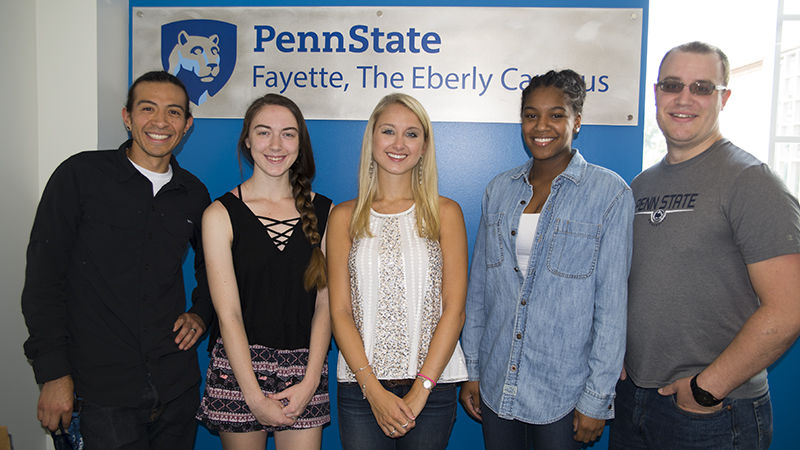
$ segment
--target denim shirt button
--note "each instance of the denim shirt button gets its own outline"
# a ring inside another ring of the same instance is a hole
[[[517,369],[516,365],[512,365],[510,369],[512,371],[510,372],[515,372]]]
[[[521,299],[521,303],[523,306],[527,304],[527,302],[524,298],[522,301]]]
[[[522,338],[522,334],[521,333],[517,333],[516,335],[516,339],[518,339],[518,340]]]
[[[519,267],[514,267],[514,271],[517,272],[521,271],[520,270]]]
[[[516,234],[516,230],[512,230],[511,233],[512,236],[515,236]]]
[[[520,203],[521,205],[525,205],[526,203],[526,201],[525,200],[521,200]]]

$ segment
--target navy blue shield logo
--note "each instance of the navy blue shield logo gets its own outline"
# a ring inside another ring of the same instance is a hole
[[[199,106],[222,89],[232,75],[236,63],[237,39],[237,26],[229,23],[213,20],[198,19],[178,21],[166,24],[161,27],[161,57],[164,70],[178,77],[186,86],[191,102]]]

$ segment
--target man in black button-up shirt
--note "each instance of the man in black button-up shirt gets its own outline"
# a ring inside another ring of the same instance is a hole
[[[81,426],[88,448],[112,448],[138,441],[160,448],[191,448],[194,436],[194,413],[198,400],[199,370],[194,346],[213,316],[202,256],[200,227],[202,214],[210,199],[204,184],[177,164],[172,152],[192,124],[185,87],[174,77],[164,72],[151,72],[140,77],[131,87],[122,116],[132,138],[115,150],[82,152],[69,158],[56,169],[44,190],[31,233],[22,306],[30,336],[23,347],[33,366],[37,383],[43,384],[38,407],[39,420],[50,431],[69,424],[74,392],[82,399]],[[198,285],[192,296],[192,306],[187,313],[181,266],[189,243],[196,250],[195,268]]]

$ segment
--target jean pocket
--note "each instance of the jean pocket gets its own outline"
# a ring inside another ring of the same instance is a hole
[[[694,419],[707,419],[709,420],[716,419],[725,414],[729,411],[728,405],[723,404],[722,407],[715,411],[708,413],[699,413],[688,411],[680,407],[677,402],[677,393],[670,396],[671,403],[675,411],[676,411],[681,415]]]
[[[772,440],[773,428],[772,406],[769,393],[767,393],[761,397],[756,399],[753,403],[754,414],[756,423],[757,434],[756,438],[760,449],[768,449]]]
[[[599,250],[600,234],[601,225],[556,218],[553,223],[553,233],[547,256],[547,266],[549,271],[556,275],[569,278],[587,278],[592,274],[596,265]]]
[[[503,213],[497,213],[493,214],[487,214],[485,218],[486,224],[486,240],[485,259],[487,268],[497,267],[501,265],[503,261],[503,245],[502,234],[504,215]]]

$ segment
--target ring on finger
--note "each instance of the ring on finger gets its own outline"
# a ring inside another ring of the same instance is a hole
[[[389,434],[391,435],[389,436],[394,436],[392,435],[396,434],[396,429],[392,429]]]
[[[190,331],[195,332],[197,331],[196,328],[192,327],[190,330]]]
[[[404,429],[407,428],[410,423],[410,421],[408,421],[404,424],[400,426]]]

